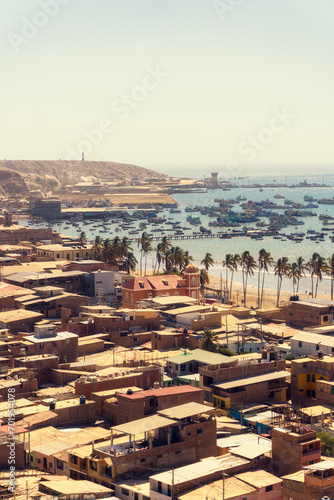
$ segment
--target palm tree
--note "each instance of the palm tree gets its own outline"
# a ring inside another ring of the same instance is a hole
[[[156,262],[154,270],[155,273],[156,267],[157,265],[157,273],[159,273],[160,266],[163,259],[163,245],[162,243],[158,243],[156,249]]]
[[[101,251],[101,259],[108,264],[110,262],[111,250],[111,240],[108,238],[106,238],[103,242],[102,248]]]
[[[82,231],[79,236],[78,238],[78,242],[80,246],[84,246],[87,242],[87,237],[85,232],[83,231]]]
[[[190,255],[188,250],[187,250],[183,252],[183,256],[182,265],[180,269],[181,272],[183,272],[186,267],[195,259]]]
[[[208,272],[209,268],[213,266],[215,262],[210,253],[206,253],[205,257],[204,258],[201,262],[201,266],[202,264]]]
[[[293,294],[297,293],[296,292],[296,287],[300,278],[300,273],[299,268],[297,262],[293,262],[295,263],[292,263],[288,270],[287,274],[287,278],[292,279],[293,287]]]
[[[259,308],[260,306],[260,290],[261,274],[263,267],[264,255],[266,252],[266,250],[265,249],[261,249],[260,251],[259,249],[258,264],[258,300],[257,302]]]
[[[209,275],[206,269],[202,268],[200,271],[200,283],[202,296],[204,297],[205,291],[205,286],[209,284]]]
[[[228,298],[228,271],[233,269],[233,255],[231,254],[226,254],[225,259],[222,263],[225,268],[226,278],[226,290],[227,300]]]
[[[277,287],[277,307],[279,307],[279,301],[283,277],[286,276],[286,275],[289,270],[288,262],[288,258],[286,257],[281,257],[283,258],[279,258],[275,264],[274,272],[275,276],[277,276],[278,280]]]
[[[334,254],[333,252],[332,256],[327,259],[328,265],[328,273],[331,279],[331,301],[333,301],[334,282]]]
[[[306,267],[303,263],[304,261],[303,257],[299,256],[297,260],[298,273],[297,280],[297,284],[296,293],[298,293],[299,289],[300,279],[303,277],[305,277],[305,273]]]
[[[121,239],[117,236],[115,236],[112,241],[110,247],[110,263],[114,265],[117,265],[119,259],[122,258],[122,244]]]
[[[230,281],[230,290],[229,294],[231,300],[232,298],[232,289],[234,272],[238,270],[238,265],[241,261],[241,258],[239,254],[234,254],[230,260],[229,263],[229,269],[231,274]]]
[[[176,270],[182,266],[183,256],[183,250],[178,246],[174,247],[172,247],[171,250],[173,261],[173,262],[175,269]]]
[[[274,261],[269,251],[268,253],[265,249],[261,249],[263,250],[260,250],[261,254],[261,259],[262,279],[262,284],[261,289],[260,302],[259,307],[263,307],[263,300],[264,289],[265,273],[269,273],[269,269],[273,264]],[[260,266],[260,261],[259,264]]]
[[[317,252],[314,252],[311,258],[307,263],[306,265],[306,269],[309,270],[309,271],[311,275],[311,287],[312,299],[314,296],[314,278],[316,275],[317,266],[317,262],[319,255]]]
[[[144,252],[146,255],[147,249],[148,241],[151,241],[148,236],[147,232],[144,231],[141,236],[141,237],[138,238],[137,243],[137,244],[140,249],[140,255],[141,253],[140,260],[140,274],[142,277],[142,261]]]
[[[201,349],[212,352],[216,352],[217,350],[218,336],[215,332],[211,331],[213,330],[205,329],[202,335],[203,336],[201,344]]]
[[[103,247],[103,242],[102,238],[99,235],[95,237],[95,239],[93,248],[94,250],[94,258],[99,260],[101,257],[101,255]]]
[[[143,254],[144,252],[145,260],[145,275],[146,275],[147,257],[152,251],[153,249],[151,242],[151,239],[147,236],[146,240],[142,249]]]
[[[138,262],[136,258],[132,252],[128,252],[126,259],[126,263],[127,271],[128,274],[136,269],[136,266]]]
[[[316,278],[315,297],[317,297],[318,287],[323,278],[323,273],[327,273],[328,271],[328,266],[325,258],[319,255],[317,260],[316,263],[315,274]]]
[[[241,260],[242,270],[243,286],[244,304],[246,307],[246,299],[247,289],[248,277],[254,275],[254,270],[257,268],[256,263],[254,259],[251,255],[249,251],[245,251],[242,253]]]
[[[120,258],[125,258],[128,256],[129,252],[132,252],[133,250],[131,243],[128,237],[126,236],[124,236],[120,242],[119,246],[120,248]]]

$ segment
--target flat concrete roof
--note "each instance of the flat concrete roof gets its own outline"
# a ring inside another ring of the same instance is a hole
[[[55,341],[59,341],[74,338],[78,338],[78,335],[70,332],[65,331],[63,332],[59,332],[55,335],[51,337],[37,337],[34,335],[26,336],[25,339],[26,340],[33,343],[43,343]]]
[[[187,296],[172,296],[168,297],[158,297],[150,299],[144,299],[145,301],[149,301],[157,305],[163,306],[168,305],[184,303],[187,304],[193,304],[197,302],[198,302],[198,300]]]

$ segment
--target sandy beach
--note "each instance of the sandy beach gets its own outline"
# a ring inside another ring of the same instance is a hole
[[[276,307],[277,303],[277,289],[264,288],[263,308],[269,308]],[[253,285],[248,285],[247,288],[246,307],[250,307],[257,308],[258,294],[258,288]],[[243,305],[241,301],[243,298],[243,284],[234,280],[232,290],[232,302],[237,305]],[[214,276],[209,274],[210,281],[208,285],[208,295],[213,289],[216,290],[218,295],[220,293],[221,283],[220,277]],[[280,296],[280,307],[290,301],[290,297],[293,295],[292,292],[281,291]],[[300,300],[310,298],[311,295],[303,293],[298,293],[299,298]],[[331,300],[328,295],[317,294],[317,298],[327,300]],[[147,270],[146,275],[153,275],[152,270]],[[132,274],[139,277],[139,270]],[[224,290],[224,279],[222,285]]]

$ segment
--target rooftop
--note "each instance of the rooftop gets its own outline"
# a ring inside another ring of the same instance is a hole
[[[282,483],[282,479],[279,478],[271,474],[264,470],[253,470],[255,471],[250,471],[235,475],[235,477],[245,482],[250,485],[260,489],[273,484]]]
[[[238,379],[232,381],[228,381],[216,384],[211,384],[216,387],[223,389],[231,389],[237,387],[248,385],[251,385],[263,382],[290,377],[290,372],[284,371],[278,371],[255,376]]]
[[[36,343],[44,343],[54,341],[58,341],[65,340],[73,338],[78,338],[78,335],[70,332],[65,331],[63,332],[59,332],[51,337],[37,337],[34,335],[26,336],[25,339],[31,342]]]
[[[186,351],[182,354],[168,358],[166,361],[169,362],[179,364],[195,361],[205,364],[211,364],[215,365],[218,364],[227,363],[233,361],[237,357],[230,357],[219,354],[214,353],[200,349],[196,349],[192,351]]]
[[[224,490],[224,496],[225,500],[237,498],[247,498],[247,495],[255,494],[257,489],[240,480],[233,476],[227,478],[214,481],[198,487],[178,497],[179,500],[215,500],[222,497],[222,493]]]
[[[214,410],[215,408],[207,406],[203,404],[192,402],[193,403],[188,403],[172,407],[158,412],[159,414],[169,418],[178,420],[183,419],[203,413],[207,413]]]
[[[188,465],[164,472],[159,473],[152,476],[149,478],[171,486],[193,480],[217,472],[230,469],[230,468],[242,465],[248,464],[249,461],[240,457],[237,457],[230,454],[227,454],[220,457],[210,457]]]
[[[21,321],[29,319],[35,319],[43,317],[43,314],[23,309],[17,309],[9,311],[1,312],[0,313],[0,322],[5,323],[9,323],[15,321]]]
[[[170,395],[185,394],[183,393],[198,392],[203,390],[192,386],[185,385],[187,386],[174,386],[155,389],[142,391],[131,394],[125,393],[121,396],[132,400],[143,399],[154,396],[157,397],[161,397]]]
[[[290,340],[294,342],[297,341],[301,341],[307,343],[309,343],[315,345],[321,345],[330,347],[334,347],[334,337],[319,334],[306,332],[307,331],[302,331],[293,336],[294,337]]]
[[[105,493],[108,497],[112,491],[110,489],[104,486],[95,483],[91,481],[81,480],[71,480],[68,479],[64,480],[56,480],[40,481],[40,491],[47,491],[52,494],[59,495],[69,495],[90,494]]]

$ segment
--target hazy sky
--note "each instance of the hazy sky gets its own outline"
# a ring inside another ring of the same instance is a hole
[[[1,124],[0,159],[64,159],[79,158],[84,150],[86,159],[126,162],[148,167],[164,169],[195,165],[237,174],[242,164],[254,168],[281,165],[288,171],[293,165],[331,165],[333,157],[334,103],[333,96],[334,0],[0,0]]]

